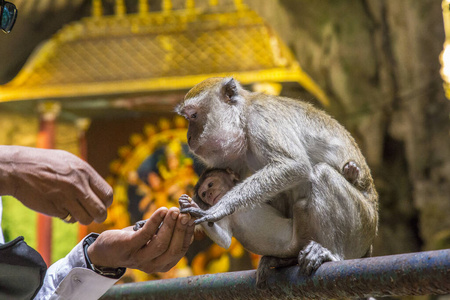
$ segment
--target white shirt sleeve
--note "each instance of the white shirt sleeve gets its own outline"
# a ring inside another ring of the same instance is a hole
[[[43,285],[35,299],[55,300],[53,299],[68,300],[70,299],[77,300],[81,299],[86,300],[94,300],[99,298],[112,286],[116,283],[118,279],[114,279],[103,276],[87,268],[83,248],[83,241],[79,242],[67,256],[59,260],[50,266],[46,273]]]

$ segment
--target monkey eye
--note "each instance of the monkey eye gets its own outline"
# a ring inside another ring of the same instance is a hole
[[[196,119],[197,117],[197,113],[194,113],[190,115],[191,120],[192,119]]]
[[[209,189],[210,188],[213,186],[213,182],[210,182],[208,185]]]
[[[202,198],[204,198],[206,196],[206,192],[203,192],[202,194]]]

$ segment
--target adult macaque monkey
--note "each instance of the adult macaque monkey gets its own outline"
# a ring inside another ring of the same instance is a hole
[[[189,121],[187,137],[190,150],[204,161],[208,167],[231,168],[243,178],[250,171],[251,175],[227,192],[218,203],[207,210],[188,206],[181,211],[197,217],[196,223],[215,222],[243,207],[253,207],[260,203],[268,203],[286,217],[294,220],[290,244],[284,254],[276,257],[264,256],[261,263],[273,267],[285,265],[288,259],[295,257],[303,274],[310,274],[324,262],[363,257],[370,254],[378,223],[377,202],[378,197],[366,162],[353,138],[336,120],[309,104],[291,99],[250,92],[244,89],[232,78],[210,78],[193,87],[186,95],[184,101],[175,110]],[[354,173],[354,169],[347,170],[350,161],[358,166],[358,174],[344,177],[347,172]],[[260,219],[266,220],[262,213]],[[261,227],[262,231],[269,229]]]

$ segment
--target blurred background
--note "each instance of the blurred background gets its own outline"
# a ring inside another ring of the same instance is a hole
[[[157,207],[177,205],[178,197],[184,193],[190,194],[202,168],[189,153],[186,146],[186,121],[173,114],[173,108],[193,85],[211,76],[235,76],[248,89],[286,96],[313,103],[333,116],[353,134],[369,163],[380,198],[380,226],[374,249],[375,256],[446,248],[450,248],[450,104],[445,95],[446,80],[445,25],[444,21],[449,9],[448,1],[368,0],[352,1],[250,0],[173,0],[45,0],[35,1],[17,0],[18,18],[12,33],[0,35],[0,144],[65,149],[87,160],[114,188],[115,199],[105,223],[87,226],[69,225],[29,211],[13,198],[5,197],[3,227],[7,241],[21,235],[51,263],[63,256],[88,232],[128,226],[152,213]],[[256,268],[259,257],[245,251],[235,240],[230,249],[221,249],[202,234],[198,234],[187,256],[169,273],[150,275],[130,271],[122,281],[136,281]]]

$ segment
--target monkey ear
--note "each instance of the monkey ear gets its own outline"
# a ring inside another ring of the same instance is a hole
[[[235,103],[237,102],[238,90],[238,83],[233,79],[235,78],[226,78],[224,82],[225,82],[222,88],[222,96],[225,102],[230,103]]]

